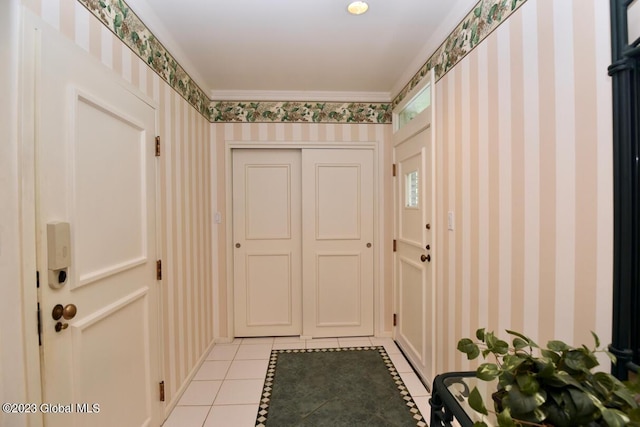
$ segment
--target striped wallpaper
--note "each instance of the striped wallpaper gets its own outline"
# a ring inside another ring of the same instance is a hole
[[[164,376],[167,408],[171,408],[178,391],[185,383],[203,355],[213,342],[213,320],[212,262],[213,256],[211,203],[212,187],[211,182],[210,123],[130,50],[79,3],[75,0],[23,0],[23,4],[88,52],[151,98],[158,104],[158,132],[162,139],[162,154],[160,158],[159,179],[160,252],[163,264],[162,299]]]
[[[218,210],[224,213],[226,209],[225,170],[225,141],[238,142],[244,141],[260,143],[307,142],[360,142],[383,141],[383,158],[382,173],[387,175],[381,192],[378,196],[382,203],[380,222],[384,223],[383,244],[393,239],[393,231],[392,222],[393,214],[391,202],[392,196],[391,168],[392,158],[392,124],[353,124],[299,123],[213,123],[212,128],[212,144],[216,149],[216,180],[218,184],[216,197]],[[232,272],[227,271],[226,249],[229,237],[224,227],[218,227],[218,283],[221,283],[216,300],[220,302],[220,309],[217,319],[217,324],[220,328],[220,337],[226,337],[228,311],[225,303],[227,299],[227,290],[224,285]],[[379,311],[380,327],[381,332],[390,336],[392,327],[391,322],[393,308],[391,252],[382,248],[384,277],[380,277],[381,295],[384,305]]]
[[[472,367],[455,349],[458,338],[472,335],[478,326],[497,330],[516,329],[543,343],[553,337],[577,344],[591,342],[590,329],[599,334],[604,344],[610,340],[612,292],[612,140],[610,81],[606,73],[609,57],[608,3],[600,0],[529,0],[436,83],[433,93],[436,112],[436,240],[437,373]],[[390,124],[209,123],[76,0],[22,0],[22,3],[159,104],[159,133],[163,139],[160,175],[161,250],[164,263],[163,298],[164,363],[168,402],[173,400],[216,335],[224,337],[228,309],[223,302],[216,313],[213,301],[227,301],[226,236],[225,227],[212,224],[212,208],[225,213],[224,141],[288,142],[305,141],[384,141],[384,172],[390,169],[393,148]],[[393,308],[391,253],[384,254],[382,333],[390,333]],[[393,239],[391,203],[385,203],[382,213],[385,242]],[[392,201],[392,179],[384,179],[383,200]],[[455,214],[455,231],[444,227],[449,210]]]
[[[437,190],[436,195],[438,256],[437,261],[437,372],[467,369],[471,366],[456,349],[457,339],[472,336],[480,326],[504,334],[504,329],[520,330],[542,344],[552,338],[592,345],[591,330],[597,333],[605,344],[611,339],[612,291],[612,162],[611,85],[607,72],[609,49],[608,3],[598,0],[576,0],[572,1],[530,0],[435,85]],[[448,231],[444,225],[449,211],[455,214],[455,231]]]

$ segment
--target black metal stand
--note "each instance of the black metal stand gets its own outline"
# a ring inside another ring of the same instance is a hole
[[[612,343],[609,350],[619,358],[617,365],[612,365],[612,374],[621,379],[627,379],[629,362],[640,363],[640,293],[638,287],[640,280],[640,170],[639,162],[640,150],[639,128],[640,124],[640,72],[640,39],[628,45],[628,24],[627,9],[633,0],[610,0],[611,10],[612,63],[608,70],[609,74],[612,78],[613,100],[613,155],[614,187],[614,229],[613,308]]]
[[[469,427],[473,426],[473,422],[469,416],[464,410],[457,399],[468,399],[469,389],[463,378],[476,377],[476,371],[466,371],[464,372],[452,372],[439,375],[435,377],[432,389],[432,396],[429,402],[431,409],[430,422],[429,427],[451,427],[454,417],[462,427]],[[460,384],[463,390],[460,396],[456,397],[451,393],[449,387],[453,384]]]

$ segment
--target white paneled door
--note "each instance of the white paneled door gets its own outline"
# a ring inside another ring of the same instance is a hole
[[[232,154],[233,166],[234,319],[236,336],[302,335],[312,337],[373,335],[374,288],[373,247],[373,151],[353,149],[235,149]]]
[[[374,209],[373,192],[373,152],[369,150],[347,149],[334,150],[328,149],[309,149],[302,152],[303,223],[303,331],[306,336],[321,337],[373,335],[374,282],[373,255],[373,213]]]
[[[38,253],[42,339],[43,394],[45,426],[156,426],[162,423],[162,404],[159,397],[160,367],[158,303],[160,284],[156,281],[155,156],[155,109],[135,94],[99,62],[56,34],[45,30],[40,40],[36,93],[36,162]]]
[[[301,190],[300,186],[301,150],[285,150],[243,149],[233,151],[233,165],[234,301],[235,335],[240,336],[299,335],[301,331]]]
[[[394,337],[412,364],[427,383],[431,383],[434,377],[434,350],[433,346],[434,332],[433,260],[434,252],[432,213],[432,193],[433,189],[431,107],[429,107],[394,134],[394,161],[396,165],[395,218],[396,251],[394,259],[397,324],[394,333]]]

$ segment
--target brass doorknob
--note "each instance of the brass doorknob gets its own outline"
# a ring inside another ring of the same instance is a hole
[[[77,307],[73,304],[69,304],[63,307],[62,304],[57,304],[52,311],[52,318],[57,321],[61,318],[68,320],[74,318],[77,313]]]
[[[74,318],[77,313],[77,307],[73,304],[69,304],[64,307],[62,315],[64,319],[69,320],[73,318]]]

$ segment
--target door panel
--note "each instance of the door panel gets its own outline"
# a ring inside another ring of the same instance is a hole
[[[147,252],[148,233],[146,225],[148,213],[146,207],[146,176],[139,172],[146,169],[144,129],[138,124],[128,120],[117,112],[101,106],[79,94],[77,102],[76,138],[71,141],[74,163],[71,192],[77,220],[74,245],[77,253],[76,272],[79,278],[77,286],[85,285],[148,261]],[[110,147],[107,149],[100,149],[96,147]]]
[[[41,282],[40,304],[42,311],[43,402],[73,404],[73,414],[44,414],[46,426],[134,426],[159,425],[162,421],[162,404],[159,400],[158,387],[161,376],[159,356],[159,305],[158,284],[155,279],[156,252],[155,209],[155,110],[133,92],[99,62],[57,34],[43,27],[39,62],[37,102],[36,140],[38,259]],[[60,245],[48,251],[48,244],[53,244],[54,235],[48,232],[47,225],[56,222],[69,223],[68,243],[62,235],[55,236]],[[78,307],[75,317],[53,320],[53,309],[56,304]],[[59,256],[58,250],[65,254],[66,262],[53,268]],[[82,413],[96,409],[92,404],[99,404],[99,413]]]
[[[413,132],[407,129],[394,135],[394,160],[397,166],[395,200],[395,215],[396,227],[395,279],[397,323],[394,334],[396,340],[421,377],[429,384],[433,379],[434,353],[433,349],[434,329],[433,262],[432,213],[432,193],[433,189],[432,174],[432,131],[430,123],[431,111],[430,106],[405,127],[414,127]]]
[[[234,293],[235,335],[243,336],[299,335],[301,331],[301,251],[300,150],[263,150],[242,149],[233,151],[233,183]]]
[[[360,272],[362,261],[359,253],[332,253],[318,253],[316,261],[317,271],[317,290],[315,298],[318,327],[360,327],[362,320],[363,289],[367,285],[362,283]],[[341,297],[336,299],[337,294]]]
[[[315,190],[315,220],[316,240],[352,240],[361,238],[361,209],[359,205],[361,201],[361,184],[360,179],[362,172],[359,165],[323,164],[317,165],[314,184]]]
[[[303,210],[303,269],[304,273],[303,334],[312,337],[373,335],[373,154],[371,150],[342,149],[304,149],[302,156]]]

